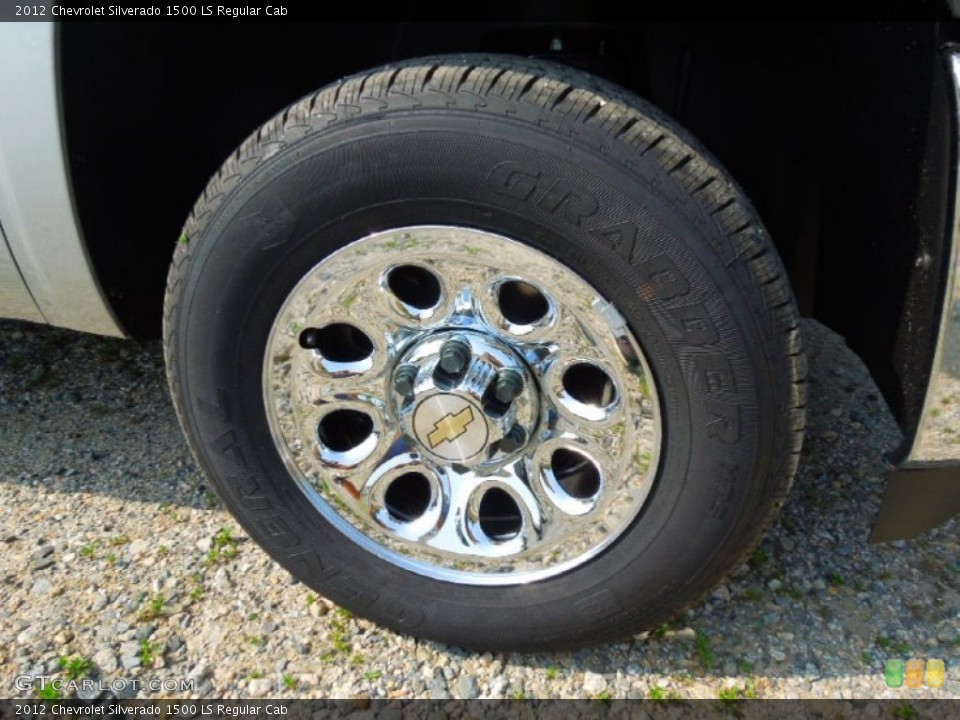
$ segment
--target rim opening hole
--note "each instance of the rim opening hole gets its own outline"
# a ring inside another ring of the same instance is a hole
[[[600,490],[601,480],[599,470],[592,460],[582,454],[572,450],[562,448],[554,451],[551,456],[551,468],[558,484],[571,497],[579,499],[588,499],[594,497]]]
[[[408,472],[398,477],[391,482],[384,496],[384,503],[392,518],[401,522],[412,522],[423,516],[430,504],[432,495],[431,488],[428,478],[420,472]]]
[[[413,265],[401,265],[390,270],[387,276],[387,282],[388,286],[395,296],[405,304],[419,310],[427,310],[433,308],[439,303],[441,296],[441,286],[436,276],[425,268]]]
[[[318,426],[319,441],[327,448],[335,452],[346,452],[359,446],[372,434],[374,427],[372,419],[365,413],[354,410],[345,409],[330,412],[321,419]]]
[[[501,313],[510,322],[516,325],[531,325],[544,319],[549,311],[549,302],[541,291],[531,284],[517,280],[511,280],[500,284],[498,292],[498,302]]]
[[[510,494],[503,490],[496,488],[491,488],[484,493],[479,506],[479,525],[484,534],[493,541],[505,541],[516,537],[520,532],[523,523],[522,514],[516,502]]]
[[[564,389],[571,398],[583,404],[599,408],[606,408],[613,404],[616,398],[616,389],[612,380],[606,372],[598,366],[587,363],[577,363],[568,368],[564,373],[562,381]]]
[[[323,357],[329,361],[345,363],[362,361],[372,355],[374,348],[372,341],[364,332],[352,325],[345,323],[333,323],[320,328],[309,328],[303,331],[300,336],[300,345],[305,348],[318,350]]]

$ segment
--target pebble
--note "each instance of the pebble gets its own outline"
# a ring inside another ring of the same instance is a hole
[[[48,578],[43,577],[38,579],[34,582],[31,590],[34,595],[46,595],[52,592],[53,584]]]
[[[440,678],[435,678],[428,682],[427,685],[428,697],[431,699],[450,699],[450,695],[447,688],[446,682]]]
[[[272,681],[266,678],[257,678],[249,681],[248,690],[250,697],[255,698],[264,698],[271,694],[273,687]]]
[[[584,673],[583,688],[588,697],[593,697],[607,689],[607,679],[602,675],[591,672]]]
[[[228,591],[234,588],[234,583],[230,577],[229,573],[223,568],[219,568],[216,572],[212,584],[215,589],[222,591]]]
[[[140,643],[132,640],[130,640],[121,643],[119,647],[119,651],[123,656],[123,654],[132,655],[140,651],[141,645]]]
[[[212,670],[210,665],[206,659],[201,659],[188,674],[188,679],[193,679],[195,680],[205,678],[211,674]]]
[[[456,685],[457,691],[460,697],[464,699],[474,699],[479,697],[479,689],[475,679],[471,676],[461,675],[457,680]]]
[[[99,649],[93,656],[93,661],[96,667],[103,673],[111,673],[117,670],[119,666],[118,660],[112,650],[108,649]]]
[[[81,684],[76,691],[77,699],[81,700],[90,701],[97,700],[103,692],[99,687],[99,683],[89,685]]]
[[[315,602],[309,607],[309,611],[312,616],[316,617],[320,617],[325,615],[329,612],[329,608],[325,604],[321,602]]]
[[[948,643],[952,642],[956,643],[960,638],[960,625],[953,627],[945,627],[937,633],[936,638],[939,642]]]
[[[692,642],[696,640],[697,635],[696,630],[690,627],[685,627],[681,629],[673,631],[668,631],[664,634],[664,638],[670,640],[675,640],[683,642]]]
[[[711,593],[712,598],[721,602],[728,602],[730,599],[730,592],[726,585],[721,585],[714,589]]]
[[[136,684],[133,679],[125,678],[119,678],[110,684],[110,689],[118,699],[132,699],[136,698],[138,693]]]

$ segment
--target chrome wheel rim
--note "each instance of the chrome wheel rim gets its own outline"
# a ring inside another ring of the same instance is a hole
[[[637,340],[614,305],[575,272],[540,251],[500,235],[467,228],[426,226],[401,228],[364,237],[334,253],[312,268],[289,294],[276,317],[267,342],[263,375],[264,403],[273,441],[288,470],[323,517],[360,546],[401,568],[440,580],[465,584],[498,585],[525,583],[567,572],[601,553],[637,519],[652,489],[661,449],[661,415],[654,382]]]

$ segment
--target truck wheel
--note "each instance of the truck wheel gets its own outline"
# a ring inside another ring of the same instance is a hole
[[[247,532],[298,579],[352,612],[403,632],[472,648],[542,650],[601,643],[661,622],[706,591],[751,549],[781,503],[795,470],[802,437],[805,373],[795,305],[786,276],[759,219],[730,177],[688,133],[647,103],[619,88],[570,68],[511,57],[439,57],[371,71],[326,88],[290,107],[258,130],[218,171],[186,223],[170,274],[164,316],[169,380],[184,430],[210,482]]]

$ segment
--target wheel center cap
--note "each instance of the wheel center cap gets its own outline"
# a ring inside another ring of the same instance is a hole
[[[415,434],[420,443],[435,454],[449,461],[464,462],[476,458],[487,445],[489,436],[488,425],[479,406],[464,397],[449,393],[440,393],[420,401],[413,413],[413,425]]]
[[[393,373],[394,398],[399,418],[407,434],[414,438],[423,452],[441,462],[472,466],[498,462],[519,451],[531,436],[538,418],[539,404],[537,385],[523,358],[504,341],[485,333],[463,330],[431,334],[413,345],[400,359]]]

